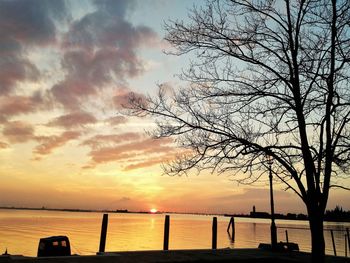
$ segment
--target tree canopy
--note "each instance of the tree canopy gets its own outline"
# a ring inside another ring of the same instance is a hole
[[[170,21],[165,26],[167,33],[166,39],[176,50],[169,52],[174,55],[193,54],[194,58],[180,76],[182,80],[188,81],[188,86],[170,91],[161,85],[158,96],[141,99],[136,96],[130,98],[134,114],[151,115],[156,118],[158,128],[153,132],[156,137],[174,137],[179,145],[190,150],[190,154],[182,155],[165,169],[168,174],[182,174],[192,169],[211,169],[219,173],[243,171],[237,179],[242,183],[251,183],[259,179],[266,166],[266,156],[272,157],[274,177],[282,181],[305,202],[309,215],[311,230],[315,227],[320,233],[321,221],[317,227],[311,223],[317,217],[322,219],[327,204],[330,188],[337,185],[336,178],[345,177],[350,167],[350,30],[350,1],[306,0],[265,1],[255,0],[226,1],[208,0],[205,6],[194,7],[189,14],[189,21]]]

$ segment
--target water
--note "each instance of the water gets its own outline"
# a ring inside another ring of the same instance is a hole
[[[101,213],[16,210],[0,210],[0,255],[7,249],[10,254],[19,254],[29,256],[36,256],[39,238],[57,235],[67,235],[70,240],[72,253],[83,255],[95,254],[98,250],[102,218]],[[109,220],[106,247],[106,251],[160,250],[163,246],[164,215],[160,214],[109,214]],[[170,232],[169,249],[200,249],[211,248],[211,238],[212,216],[184,215],[170,215]],[[226,231],[230,218],[218,216],[218,248],[255,248],[261,243],[270,243],[270,219],[235,218],[236,233],[235,242],[232,242]],[[304,221],[277,220],[278,234],[278,241],[285,241],[285,231],[284,226],[288,228],[289,242],[299,243],[300,251],[310,251],[310,231],[293,228],[308,228],[308,223]],[[344,235],[346,227],[350,227],[350,223],[325,223],[325,229],[334,228],[334,236],[338,255],[345,255]],[[325,230],[326,248],[326,254],[333,254],[333,250],[330,232]]]

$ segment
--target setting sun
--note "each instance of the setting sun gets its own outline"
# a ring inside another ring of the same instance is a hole
[[[157,209],[153,208],[151,210],[150,208],[150,213],[157,213],[159,211]]]

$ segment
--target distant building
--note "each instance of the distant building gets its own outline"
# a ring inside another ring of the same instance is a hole
[[[270,218],[270,214],[266,212],[257,212],[254,204],[253,209],[254,210],[250,212],[250,217],[255,218]]]

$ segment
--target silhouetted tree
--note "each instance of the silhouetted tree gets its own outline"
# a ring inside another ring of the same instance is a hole
[[[340,0],[287,0],[283,1],[261,0],[221,1],[206,1],[205,6],[195,7],[189,12],[189,21],[172,21],[166,24],[167,35],[166,40],[176,48],[171,53],[177,55],[189,54],[194,55],[188,69],[183,71],[181,78],[189,82],[190,86],[171,90],[161,86],[157,97],[144,99],[131,95],[130,100],[134,114],[156,116],[158,128],[153,132],[156,137],[175,137],[177,144],[189,150],[164,169],[170,175],[181,175],[193,169],[210,169],[219,173],[235,171],[236,179],[242,183],[251,183],[259,179],[266,170],[266,155],[273,158],[274,178],[283,182],[301,198],[307,209],[312,238],[312,257],[314,262],[324,261],[325,246],[323,232],[323,221],[330,188],[336,186],[333,179],[348,170],[350,162],[350,87],[349,83],[350,41],[349,23],[350,19],[350,1]]]
[[[337,205],[334,210],[326,210],[325,215],[325,220],[329,221],[342,222],[346,221],[350,221],[350,211],[344,211],[342,207]]]

